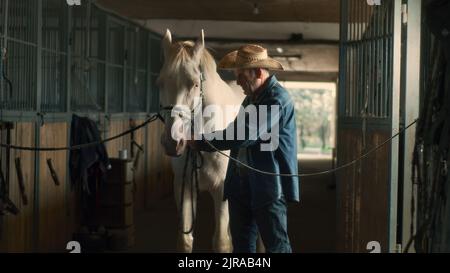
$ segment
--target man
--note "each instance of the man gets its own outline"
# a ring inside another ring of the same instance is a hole
[[[224,137],[209,140],[210,144],[220,150],[231,150],[231,157],[236,158],[243,163],[260,170],[276,174],[298,174],[297,159],[296,128],[294,106],[286,90],[279,84],[274,76],[269,74],[269,70],[283,70],[282,65],[277,61],[268,57],[266,48],[256,45],[244,45],[236,51],[229,53],[218,64],[219,69],[234,69],[237,82],[242,88],[246,96],[242,104],[243,108],[254,105],[259,119],[258,125],[251,121],[246,112],[241,111],[236,120],[224,130],[212,134]],[[230,220],[230,228],[234,252],[256,252],[256,239],[259,232],[267,252],[279,252],[288,253],[292,252],[287,231],[287,208],[286,201],[299,201],[299,184],[298,177],[263,174],[247,168],[242,165],[230,160],[227,171],[224,187],[224,200],[228,199]],[[208,151],[215,151],[206,141],[205,134],[201,140],[187,142],[194,149]],[[243,125],[245,130],[245,137],[238,138],[239,125]],[[272,139],[268,145],[267,133],[275,134],[276,140]],[[263,110],[267,112],[267,118],[261,118],[260,114]],[[229,134],[234,135],[233,139],[229,139]],[[244,116],[244,122],[239,122]]]

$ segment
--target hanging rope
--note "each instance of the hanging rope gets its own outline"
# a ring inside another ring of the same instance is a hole
[[[196,221],[194,200],[197,201],[199,194],[199,187],[198,170],[202,168],[203,164],[203,157],[200,151],[194,151],[187,147],[185,165],[184,163],[182,186],[180,196],[179,217],[181,218],[183,214],[184,196],[186,188],[187,179],[187,175],[189,162],[191,162],[190,194],[191,198],[191,211],[192,219],[190,227],[187,231],[182,227],[183,234],[190,234],[194,229]],[[195,189],[195,195],[193,194]],[[182,223],[180,218],[180,223]]]
[[[125,131],[119,134],[109,138],[103,140],[87,143],[72,146],[60,147],[39,147],[23,146],[15,145],[0,143],[0,147],[11,149],[30,151],[55,151],[72,150],[76,150],[105,143],[122,137],[136,131],[159,118],[158,113],[149,118],[141,124],[135,127]]]
[[[313,176],[329,174],[348,167],[365,158],[372,153],[376,151],[388,143],[393,139],[405,131],[413,125],[417,123],[418,119],[416,119],[406,127],[377,146],[373,148],[364,154],[353,160],[341,166],[331,169],[319,172],[306,174],[290,174],[274,173],[260,170],[246,164],[242,162],[237,159],[230,156],[216,148],[212,143],[205,139],[204,140],[209,146],[217,152],[235,162],[244,167],[248,169],[256,172],[262,174],[274,176],[293,177],[309,177]]]

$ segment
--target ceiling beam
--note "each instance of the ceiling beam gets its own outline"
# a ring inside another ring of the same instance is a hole
[[[279,81],[290,81],[313,82],[331,82],[335,83],[338,78],[338,72],[313,72],[291,71],[277,71],[273,73]],[[233,73],[229,71],[219,71],[221,78],[226,81],[235,81],[235,77]]]
[[[186,19],[209,20],[246,21],[259,22],[325,22],[334,23],[339,22],[339,1],[335,0],[225,0],[150,0],[96,0],[97,3],[109,9],[117,11],[125,16],[137,19]]]
[[[292,81],[315,82],[336,82],[338,78],[338,73],[336,72],[312,72],[290,71],[281,71],[276,73],[276,76],[279,81]]]
[[[335,43],[318,44],[282,42],[278,41],[273,43],[268,43],[265,41],[255,42],[267,49],[270,56],[281,62],[284,68],[289,71],[318,72],[330,72],[337,73],[339,68],[339,45]],[[230,52],[237,49],[247,42],[233,43],[228,43],[210,42],[206,41],[206,46],[217,61]]]

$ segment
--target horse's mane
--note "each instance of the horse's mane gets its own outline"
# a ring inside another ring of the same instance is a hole
[[[181,41],[173,44],[171,46],[170,52],[168,56],[166,56],[167,60],[161,70],[158,82],[162,81],[162,79],[174,73],[187,72],[189,71],[182,71],[184,68],[184,64],[192,60],[193,54],[193,50],[195,43],[191,41]],[[208,74],[216,72],[216,64],[214,59],[207,49],[205,47],[202,51],[202,55],[200,60],[200,64],[204,72]],[[179,79],[182,77],[176,77]]]

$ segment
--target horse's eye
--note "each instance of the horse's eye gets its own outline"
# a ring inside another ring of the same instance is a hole
[[[194,83],[190,86],[193,86],[190,88],[192,89],[190,90],[195,89],[199,87],[199,84],[195,83]]]

